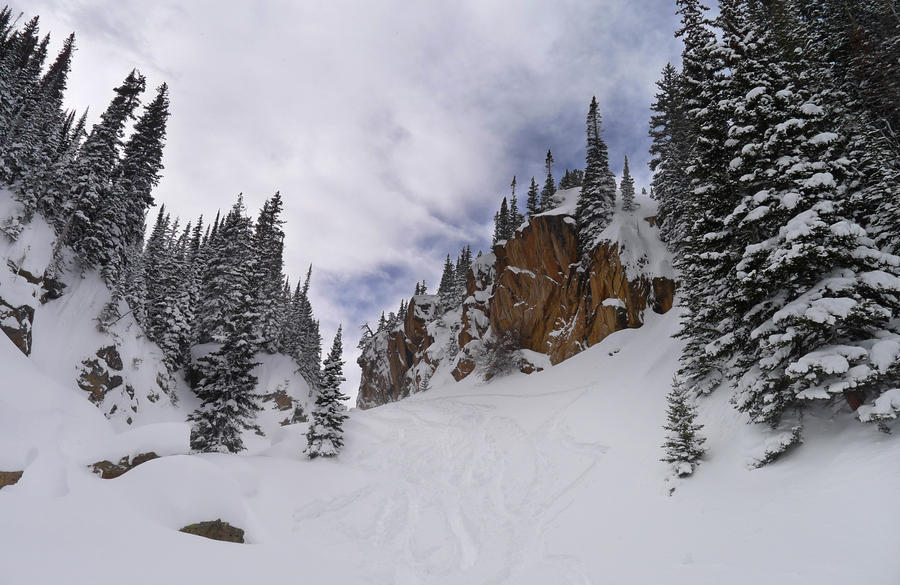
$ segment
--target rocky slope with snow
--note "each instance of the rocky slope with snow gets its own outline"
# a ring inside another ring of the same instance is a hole
[[[141,422],[172,421],[183,422],[186,416],[198,403],[181,372],[168,373],[160,348],[148,339],[128,310],[110,326],[100,328],[98,317],[111,299],[111,292],[95,270],[83,272],[67,257],[69,268],[54,278],[49,278],[55,235],[51,226],[39,216],[35,216],[14,241],[0,234],[0,331],[45,376],[76,393],[98,409],[120,430]],[[262,418],[264,428],[271,430],[283,422],[289,424],[304,416],[310,406],[309,388],[290,357],[263,353],[257,356],[260,365],[254,370],[259,380],[255,391],[266,398]],[[0,220],[21,215],[20,205],[7,190],[0,190]],[[193,348],[195,358],[213,349],[212,343]]]
[[[518,368],[527,374],[543,367],[545,362],[557,364],[600,342],[613,332],[642,326],[647,310],[665,314],[672,306],[675,289],[674,273],[655,226],[655,202],[645,197],[638,198],[636,210],[628,212],[619,209],[585,263],[579,257],[574,210],[579,189],[561,192],[562,206],[536,216],[517,230],[513,238],[495,246],[492,252],[477,259],[469,273],[463,305],[443,313],[436,295],[413,296],[406,319],[399,328],[385,332],[359,359],[362,373],[357,405],[364,409],[393,401],[418,391],[424,378],[432,376],[439,366],[460,381],[484,365],[488,354],[499,344],[506,350],[519,353]]]

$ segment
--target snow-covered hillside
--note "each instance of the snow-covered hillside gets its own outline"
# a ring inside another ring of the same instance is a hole
[[[900,443],[866,425],[809,416],[805,445],[775,464],[751,471],[744,464],[764,439],[717,393],[700,404],[710,451],[699,471],[668,496],[667,466],[659,461],[665,398],[680,347],[669,337],[677,328],[677,310],[664,315],[649,314],[644,328],[620,331],[570,360],[532,375],[514,374],[485,384],[471,378],[368,411],[353,411],[346,427],[346,447],[337,461],[309,460],[302,456],[304,423],[280,427],[241,455],[188,455],[187,425],[176,423],[147,424],[117,435],[110,422],[75,390],[48,378],[4,337],[0,339],[0,358],[5,372],[0,391],[0,469],[25,469],[20,483],[0,490],[4,583],[212,583],[475,584],[759,584],[897,583],[900,561],[892,534],[900,513]],[[223,543],[177,532],[185,524],[219,518],[245,529],[248,545]],[[111,480],[102,480],[86,467],[90,462],[148,450],[164,455]]]

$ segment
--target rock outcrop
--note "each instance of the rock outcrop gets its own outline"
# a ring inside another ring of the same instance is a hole
[[[122,376],[111,372],[120,372],[123,368],[122,360],[115,346],[111,345],[100,348],[96,353],[96,357],[84,360],[77,381],[78,386],[83,390],[89,393],[89,400],[95,404],[101,403],[108,392],[122,385],[123,381]]]
[[[103,479],[113,479],[120,476],[141,464],[159,457],[156,453],[152,452],[137,454],[133,458],[129,456],[122,457],[117,464],[107,460],[99,461],[90,466],[93,472],[99,475]]]
[[[14,485],[20,480],[23,475],[23,471],[0,471],[0,490],[4,487]]]
[[[434,356],[429,355],[428,350],[436,340],[429,330],[429,324],[433,323],[438,315],[440,301],[436,295],[416,295],[410,301],[405,319],[400,328],[376,333],[378,339],[372,348],[384,348],[383,352],[364,352],[357,361],[363,371],[360,392],[358,396],[357,405],[361,408],[368,408],[394,401],[406,396],[419,387],[422,379],[418,372],[427,368],[429,372],[439,363]],[[425,368],[414,368],[419,364],[424,364]]]
[[[429,375],[444,357],[455,380],[462,380],[492,358],[489,354],[507,346],[546,354],[554,365],[597,343],[615,331],[642,326],[647,309],[663,314],[672,307],[676,285],[651,215],[644,217],[639,212],[622,216],[585,260],[579,254],[575,219],[563,213],[537,215],[510,240],[494,247],[493,252],[479,257],[468,274],[465,299],[460,310],[439,316],[437,297],[417,296],[410,301],[410,309],[403,326],[384,333],[359,360],[363,372],[357,404],[362,409],[390,402],[416,391],[423,376]],[[436,351],[433,331],[443,328],[455,331],[446,348]],[[516,362],[524,373],[540,370],[522,357]],[[434,321],[458,319],[456,326]],[[428,302],[428,311],[422,311],[421,303]]]
[[[7,267],[12,275],[10,291],[0,289],[0,330],[27,356],[31,354],[32,344],[32,326],[34,322],[35,309],[38,305],[61,296],[65,285],[59,281],[48,277],[38,276],[8,258]]]
[[[219,519],[214,521],[208,521],[192,524],[181,528],[179,532],[182,532],[220,541],[238,543],[244,543],[244,530],[231,525]]]
[[[0,298],[0,329],[12,341],[15,346],[27,356],[31,354],[32,340],[32,325],[34,317],[34,308],[28,305],[14,306]]]

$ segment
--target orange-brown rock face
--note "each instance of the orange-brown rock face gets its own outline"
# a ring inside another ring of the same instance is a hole
[[[648,307],[659,313],[667,312],[672,306],[675,284],[670,278],[628,273],[623,263],[619,243],[603,242],[595,249],[585,270],[578,261],[577,234],[572,218],[560,215],[537,216],[505,246],[495,248],[496,260],[493,271],[496,277],[488,306],[467,305],[464,309],[464,324],[469,312],[479,310],[489,315],[490,327],[494,334],[513,333],[519,341],[519,347],[547,354],[554,365],[597,343],[614,331],[642,326],[644,312]],[[460,335],[460,346],[464,347],[470,340]],[[472,289],[468,292],[475,297],[478,291]]]
[[[357,361],[362,369],[361,383],[357,400],[357,406],[364,409],[394,401],[408,395],[416,390],[421,380],[416,377],[412,367],[421,362],[430,363],[426,351],[434,341],[427,331],[428,322],[435,316],[438,300],[436,296],[420,295],[410,301],[406,317],[401,327],[392,331],[382,331],[376,335],[384,337],[373,346],[385,350],[368,353],[364,352]]]
[[[547,354],[553,364],[562,362],[620,329],[641,327],[647,308],[662,314],[672,307],[675,288],[670,269],[663,269],[640,247],[659,248],[653,223],[638,217],[628,217],[622,230],[628,236],[601,242],[591,254],[585,266],[579,259],[576,225],[572,218],[564,215],[540,215],[503,245],[496,246],[492,254],[479,259],[468,274],[466,295],[459,318],[460,328],[457,338],[460,351],[451,364],[453,377],[458,381],[475,372],[485,351],[482,340],[489,337],[513,339],[517,348]],[[427,350],[434,341],[427,333],[429,317],[415,316],[411,310],[402,329],[389,335],[385,355],[359,358],[363,369],[359,403],[361,407],[370,407],[403,397],[403,389],[418,387],[408,373],[424,361],[435,368]]]

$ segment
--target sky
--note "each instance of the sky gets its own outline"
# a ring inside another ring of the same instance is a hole
[[[229,209],[240,192],[252,214],[278,189],[285,200],[286,270],[293,283],[313,265],[311,296],[327,350],[339,322],[345,327],[345,392],[355,398],[360,373],[355,363],[360,324],[398,306],[422,278],[435,290],[444,256],[470,243],[474,250],[489,248],[493,215],[515,174],[523,196],[532,175],[541,184],[545,152],[552,148],[557,180],[566,168],[584,167],[584,119],[592,95],[598,99],[613,172],[620,175],[626,154],[638,187],[649,185],[647,122],[656,80],[666,61],[680,61],[673,0],[458,0],[454,2],[381,0],[228,1],[212,0],[36,0],[12,3],[13,9],[40,16],[42,33],[50,32],[54,49],[74,30],[77,48],[67,94],[67,107],[90,110],[94,121],[128,72],[136,67],[148,78],[147,102],[158,84],[169,83],[172,113],[164,157],[165,175],[153,195],[183,221]]]

